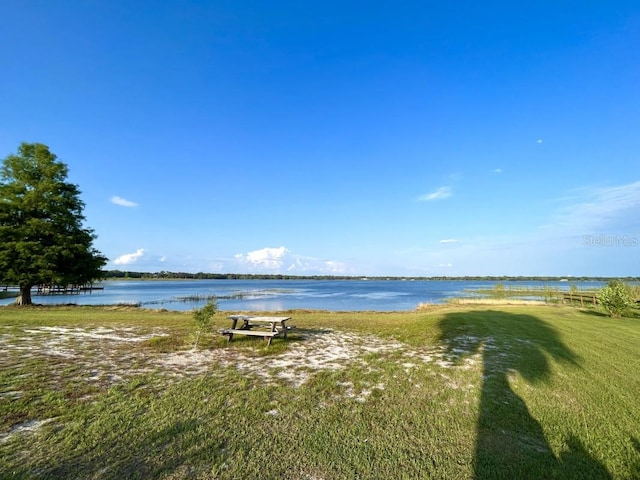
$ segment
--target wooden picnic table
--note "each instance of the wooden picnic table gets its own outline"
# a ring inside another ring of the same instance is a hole
[[[291,328],[285,324],[292,317],[260,316],[232,315],[227,318],[232,320],[231,328],[220,330],[221,334],[228,336],[228,341],[232,340],[234,334],[254,336],[263,336],[267,341],[269,347],[274,336],[278,336],[281,334],[285,339],[287,336],[287,330]],[[239,321],[242,321],[242,325],[238,326]]]

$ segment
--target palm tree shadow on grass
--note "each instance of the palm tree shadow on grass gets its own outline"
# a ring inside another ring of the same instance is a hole
[[[454,358],[464,355],[480,354],[482,358],[483,377],[481,391],[474,463],[474,479],[528,478],[597,479],[607,479],[611,477],[606,468],[590,456],[577,436],[568,431],[565,442],[568,448],[556,457],[547,442],[541,425],[531,414],[525,402],[512,390],[509,380],[509,374],[518,373],[530,384],[549,381],[551,375],[550,360],[579,366],[579,359],[562,341],[557,331],[550,325],[534,316],[487,310],[472,312],[447,314],[439,323],[440,339],[446,346],[448,353]]]

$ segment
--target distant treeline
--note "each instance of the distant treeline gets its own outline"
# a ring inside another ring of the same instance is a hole
[[[398,280],[465,281],[555,281],[583,282],[588,281],[606,281],[617,279],[629,282],[640,282],[640,277],[591,277],[587,276],[573,277],[547,276],[459,276],[455,277],[447,276],[415,277],[393,276],[353,276],[319,275],[306,276],[302,275],[270,274],[213,273],[200,272],[196,273],[162,271],[158,272],[136,272],[115,270],[103,271],[105,279],[209,279],[232,280],[251,280],[255,279],[268,280],[361,280],[365,279],[386,280]]]

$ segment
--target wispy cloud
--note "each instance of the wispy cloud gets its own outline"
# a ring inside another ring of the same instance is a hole
[[[452,188],[448,186],[443,186],[430,193],[424,194],[418,197],[418,201],[431,201],[444,199],[448,198],[452,196]]]
[[[600,228],[623,228],[633,229],[640,224],[640,217],[636,214],[640,209],[640,180],[629,184],[608,187],[590,188],[585,188],[575,191],[574,196],[564,199],[566,205],[558,211],[551,226],[562,227],[569,227],[578,233]]]
[[[110,200],[113,204],[125,207],[133,208],[138,206],[138,203],[128,200],[118,196],[112,196]]]
[[[504,171],[500,168],[494,168],[496,169],[492,169],[491,172],[494,173],[499,174],[503,172]]]
[[[622,276],[632,275],[640,269],[640,258],[637,254],[640,228],[640,181],[633,181],[623,184],[582,188],[569,191],[565,197],[555,200],[555,205],[545,204],[548,209],[544,225],[537,228],[533,225],[509,232],[495,233],[466,232],[456,243],[453,237],[436,237],[431,244],[425,244],[422,249],[401,252],[396,255],[406,263],[411,262],[426,275],[434,275],[446,271],[448,275],[581,275]]]
[[[347,272],[346,263],[335,261],[330,260],[322,262],[322,271],[329,272],[335,274],[341,274]]]
[[[126,265],[134,263],[141,257],[144,255],[144,249],[140,248],[136,252],[122,255],[113,261],[117,265]]]

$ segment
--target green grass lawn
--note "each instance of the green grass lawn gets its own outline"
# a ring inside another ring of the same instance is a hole
[[[0,478],[63,478],[120,479],[125,478],[318,479],[501,479],[508,478],[579,479],[640,479],[640,318],[609,319],[595,311],[560,306],[450,305],[417,312],[379,313],[288,312],[296,328],[286,341],[277,337],[268,349],[259,338],[237,337],[230,343],[216,333],[203,340],[199,351],[190,350],[191,315],[187,313],[103,307],[0,308]],[[214,319],[214,330],[229,325],[222,311]]]

